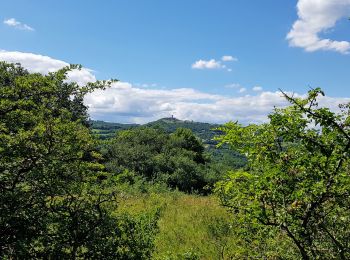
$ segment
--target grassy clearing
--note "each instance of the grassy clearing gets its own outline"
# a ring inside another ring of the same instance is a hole
[[[163,259],[231,259],[234,255],[234,249],[235,242],[230,221],[230,217],[226,210],[220,206],[217,199],[213,196],[203,197],[204,196],[189,195],[177,192],[169,192],[165,193],[151,193],[143,195],[126,196],[121,198],[119,210],[133,214],[153,210],[157,208],[161,208],[161,216],[159,222],[159,227],[160,231],[156,238],[153,258],[158,260]]]

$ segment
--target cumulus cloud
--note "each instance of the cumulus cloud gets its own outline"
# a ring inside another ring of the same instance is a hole
[[[226,88],[233,88],[231,89],[241,88],[242,86],[238,83],[233,83],[223,86]]]
[[[335,26],[337,21],[344,17],[348,17],[350,13],[350,0],[299,0],[297,4],[298,16],[298,20],[293,25],[291,30],[286,37],[289,42],[290,46],[305,48],[306,51],[311,52],[321,50],[330,50],[345,54],[350,52],[350,42],[346,41],[339,41],[325,38],[323,39],[320,35]]]
[[[9,18],[11,19],[4,20],[3,23],[11,27],[13,27],[17,29],[29,31],[34,31],[34,28],[33,28],[28,25],[24,23],[22,23],[18,21],[14,18]]]
[[[264,89],[260,86],[254,86],[252,89],[253,91],[258,92],[262,91]]]
[[[241,88],[240,88],[238,92],[241,93],[247,92],[246,91],[247,89],[243,87]]]
[[[225,69],[229,72],[233,71],[232,70],[231,68],[226,68],[228,67],[224,64],[221,63],[226,62],[233,61],[237,61],[239,60],[235,57],[229,55],[225,55],[221,57],[221,60],[212,59],[208,60],[201,60],[203,59],[198,60],[191,65],[192,69],[199,69],[203,70],[204,69]]]
[[[164,89],[156,89],[154,85],[147,88],[140,86],[135,86],[126,82],[117,82],[112,84],[112,87],[105,90],[98,90],[86,96],[85,102],[89,107],[89,112],[92,118],[102,120],[127,123],[126,122],[144,123],[164,117],[173,115],[180,119],[207,122],[223,123],[232,120],[236,120],[245,124],[266,122],[268,114],[272,111],[274,106],[281,107],[289,105],[279,92],[274,92],[262,91],[254,95],[248,95],[236,97],[231,97],[223,95],[217,95],[204,92],[190,88],[182,88],[166,90]],[[57,70],[69,64],[65,62],[45,56],[28,53],[0,51],[0,60],[4,60],[10,62],[20,62],[24,67],[33,72],[46,73]],[[90,70],[84,69],[80,71],[75,71],[70,75],[70,79],[83,83],[90,81],[95,81],[95,77]],[[320,103],[334,110],[338,109],[336,104],[350,102],[350,98],[343,98],[321,97]],[[239,84],[231,84],[232,88],[243,89]],[[301,96],[296,93],[295,96]]]
[[[134,83],[134,86],[144,88],[157,87],[157,84],[155,83]]]
[[[224,65],[222,65],[220,61],[216,61],[215,59],[205,60],[201,60],[201,59],[192,64],[192,69],[221,69],[227,67]]]
[[[8,51],[0,50],[0,61],[5,61],[11,63],[20,63],[23,67],[27,69],[31,72],[46,74],[50,72],[56,71],[64,67],[69,65],[69,63],[46,56],[31,53],[27,53],[14,51]],[[68,75],[70,80],[77,82],[79,85],[83,85],[89,82],[93,82],[97,80],[90,70],[86,68],[82,68],[81,70],[75,70],[71,71]]]
[[[90,94],[86,97],[86,102],[89,107],[92,118],[110,121],[121,122],[125,122],[144,123],[173,115],[178,118],[184,120],[191,120],[205,122],[223,123],[232,120],[237,120],[244,124],[266,122],[268,114],[272,112],[274,106],[281,108],[289,104],[282,96],[280,92],[271,92],[267,91],[254,95],[248,95],[236,97],[231,97],[223,95],[215,95],[188,88],[166,90],[162,89],[144,89],[125,82],[117,82],[110,88],[103,91],[98,90]],[[336,110],[337,104],[349,102],[350,98],[342,98],[322,97],[319,103]],[[296,98],[304,95],[298,94],[293,94]]]
[[[226,85],[223,87],[231,89],[237,89],[238,91],[238,93],[243,93],[247,91],[248,90],[247,88],[242,86],[241,84],[237,83],[233,83],[231,84]],[[255,86],[251,89],[255,92],[260,92],[264,89],[260,86]]]
[[[237,61],[239,60],[235,57],[229,55],[226,55],[222,56],[221,60],[224,61]]]

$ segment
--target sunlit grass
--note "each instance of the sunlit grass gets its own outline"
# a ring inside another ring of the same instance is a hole
[[[234,254],[234,249],[235,242],[234,237],[231,232],[230,215],[224,208],[220,206],[216,197],[212,196],[205,197],[194,195],[189,195],[178,192],[168,192],[164,193],[149,193],[142,195],[126,196],[120,199],[119,208],[118,210],[134,214],[153,210],[157,208],[161,208],[161,214],[159,222],[159,233],[156,238],[155,245],[154,259],[230,259]]]

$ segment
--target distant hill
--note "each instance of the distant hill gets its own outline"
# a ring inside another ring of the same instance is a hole
[[[113,138],[116,132],[123,130],[131,129],[132,128],[138,127],[141,125],[135,124],[128,124],[114,123],[102,121],[91,120],[90,123],[93,133],[97,134],[100,139],[106,139]]]
[[[222,134],[219,130],[215,130],[221,125],[207,123],[197,122],[186,120],[180,120],[173,117],[168,118],[163,118],[143,125],[135,124],[125,124],[91,120],[90,123],[93,132],[97,134],[100,139],[107,139],[112,138],[119,131],[140,127],[153,127],[162,129],[168,133],[173,133],[178,128],[186,128],[191,130],[196,136],[202,140],[208,153],[212,155],[213,159],[218,162],[224,162],[228,166],[236,168],[243,167],[246,163],[246,158],[243,156],[231,150],[226,146],[220,148],[216,148],[217,141],[213,140],[214,136]]]
[[[170,133],[174,132],[177,128],[184,128],[191,129],[193,133],[203,141],[203,143],[208,144],[215,144],[217,143],[211,139],[213,139],[215,135],[219,135],[221,132],[215,129],[219,127],[221,125],[217,124],[214,124],[198,122],[191,121],[185,120],[185,121],[170,117],[171,118],[163,118],[156,121],[151,122],[145,125],[145,126],[152,127],[158,127],[165,130],[166,132]]]
[[[163,118],[156,121],[150,122],[144,125],[134,124],[127,124],[115,123],[100,121],[91,120],[90,123],[93,130],[101,139],[105,139],[113,137],[116,132],[137,127],[154,127],[162,129],[168,133],[173,133],[178,128],[184,128],[191,129],[193,133],[197,136],[206,144],[216,144],[216,142],[212,140],[215,135],[219,135],[221,131],[214,130],[221,125],[215,124],[197,122],[185,120],[180,120],[172,117],[168,118]]]

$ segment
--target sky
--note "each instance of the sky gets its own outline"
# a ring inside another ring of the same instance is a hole
[[[56,70],[70,63],[84,65],[84,70],[70,73],[71,79],[81,84],[98,79],[120,79],[109,89],[90,94],[85,100],[93,119],[126,123],[143,123],[173,115],[179,119],[220,123],[237,120],[243,123],[257,123],[264,122],[275,106],[286,106],[286,102],[281,96],[280,89],[302,97],[310,88],[321,87],[326,94],[321,103],[335,109],[338,103],[349,102],[350,72],[350,0],[289,0],[285,1],[271,0],[178,0],[174,1],[154,0],[95,1],[91,0],[55,1],[0,0],[0,59],[9,62],[19,62],[30,71],[44,73]]]

